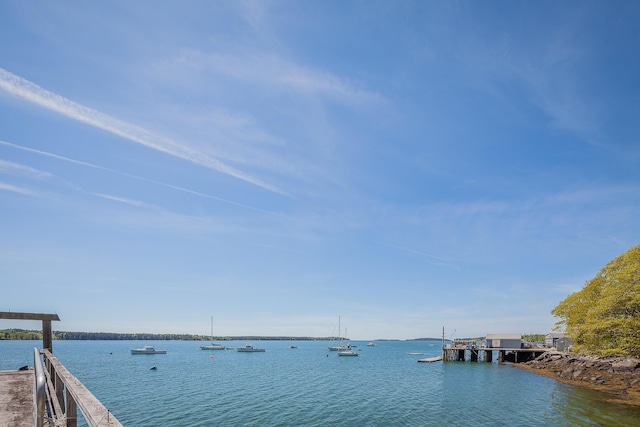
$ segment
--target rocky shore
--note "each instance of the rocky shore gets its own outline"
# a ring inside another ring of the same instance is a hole
[[[532,361],[515,365],[535,373],[550,377],[564,383],[596,390],[603,392],[603,396],[608,400],[631,405],[640,406],[640,359],[631,357],[607,358],[600,358],[593,356],[586,356],[563,352],[549,351]]]

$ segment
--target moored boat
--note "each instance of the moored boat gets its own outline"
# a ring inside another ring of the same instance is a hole
[[[204,345],[200,346],[200,349],[203,350],[224,350],[225,348],[225,346],[220,344],[212,343],[208,345]]]
[[[204,345],[200,346],[201,351],[202,350],[224,350],[226,346],[212,342],[208,345]],[[213,315],[211,318],[211,333],[210,337],[213,342]]]
[[[256,348],[251,345],[251,344],[247,344],[243,347],[238,347],[237,350],[239,352],[265,352],[265,349],[263,348]]]
[[[132,355],[145,354],[166,354],[166,350],[159,350],[155,349],[155,347],[151,345],[145,345],[143,348],[131,349],[131,353]]]
[[[359,356],[359,353],[353,350],[353,346],[349,343],[348,342],[343,345],[340,341],[339,346],[341,349],[337,351],[338,356]],[[347,336],[347,332],[345,327],[345,337]],[[346,341],[349,338],[345,338]]]
[[[350,345],[346,344],[341,344],[342,339],[340,335],[341,331],[341,318],[339,315],[338,324],[338,345],[332,345],[328,346],[329,351],[344,351],[351,350],[351,349]]]
[[[429,363],[440,361],[444,360],[443,359],[442,355],[438,355],[440,356],[437,356],[429,358],[418,359],[418,362]]]

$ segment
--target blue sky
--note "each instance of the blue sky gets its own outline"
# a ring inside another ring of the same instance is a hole
[[[0,2],[0,243],[0,311],[57,312],[56,330],[208,334],[212,315],[216,334],[327,336],[335,332],[338,315],[353,339],[438,337],[444,325],[447,336],[462,337],[498,333],[547,333],[556,321],[549,312],[569,294],[582,288],[606,263],[640,242],[640,28],[639,2],[269,1]],[[31,326],[16,321],[0,321],[0,328]]]

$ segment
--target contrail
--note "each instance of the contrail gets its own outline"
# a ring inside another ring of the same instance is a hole
[[[0,145],[3,145],[29,152],[49,157],[68,162],[125,176],[131,178],[147,182],[202,197],[211,199],[232,205],[277,216],[283,216],[282,214],[247,205],[185,188],[162,182],[153,180],[125,172],[102,166],[62,156],[44,151],[22,146],[1,140]]]
[[[179,144],[171,139],[153,134],[147,130],[74,102],[39,86],[0,67],[0,88],[11,94],[75,120],[85,123],[142,145],[237,178],[276,193],[286,195],[283,191],[256,178],[242,172],[210,156]]]
[[[393,248],[412,253],[424,256],[441,261],[445,262],[450,263],[453,261],[449,259],[436,256],[426,253],[394,245],[384,242],[380,241],[378,242],[382,244]]]

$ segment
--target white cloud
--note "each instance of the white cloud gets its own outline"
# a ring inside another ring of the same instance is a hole
[[[77,160],[36,149],[25,147],[0,140],[0,145],[3,145],[37,154],[80,165],[105,171],[165,187],[178,191],[232,205],[272,215],[281,215],[273,211],[270,211],[218,197],[171,184],[153,180],[124,172],[110,168],[105,167],[82,161]]]
[[[0,173],[12,175],[26,176],[39,179],[51,177],[52,176],[49,172],[41,171],[37,169],[31,167],[16,163],[0,159]]]
[[[260,54],[228,55],[220,53],[206,53],[191,50],[184,52],[176,64],[183,66],[188,65],[195,69],[207,69],[226,76],[253,84],[258,83],[271,90],[275,87],[284,90],[292,90],[308,95],[318,96],[355,107],[379,105],[387,101],[378,93],[361,88],[351,80],[328,72],[298,65],[279,56],[267,54]]]
[[[131,205],[136,206],[142,206],[145,204],[141,201],[128,199],[120,197],[105,194],[93,193],[95,196],[114,201]]]
[[[157,135],[145,129],[84,106],[49,91],[29,81],[0,68],[0,88],[14,95],[40,106],[64,115],[72,119],[88,124],[142,145],[237,178],[274,192],[284,194],[281,190],[254,177],[244,173],[210,156],[161,135]]]
[[[5,183],[0,182],[0,190],[8,191],[17,193],[29,196],[38,196],[38,193],[30,189],[16,186]]]

